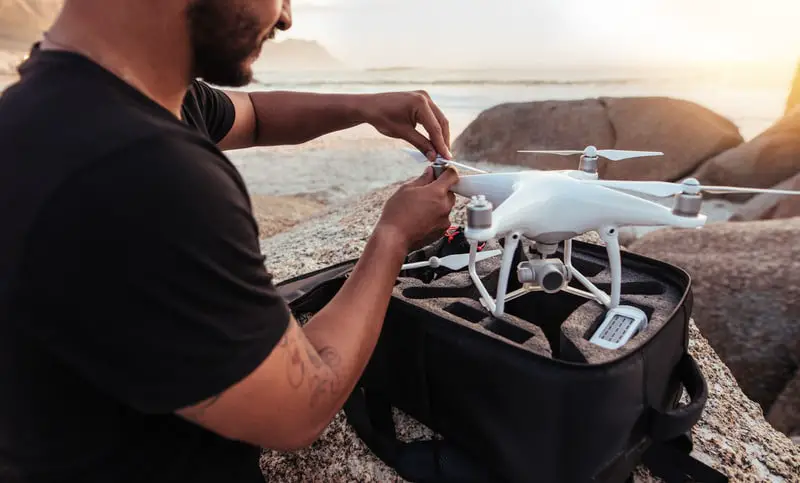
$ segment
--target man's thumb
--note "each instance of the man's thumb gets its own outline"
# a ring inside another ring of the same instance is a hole
[[[433,167],[429,165],[425,169],[421,176],[418,177],[410,182],[409,185],[414,186],[423,186],[429,184],[435,180],[434,174]]]

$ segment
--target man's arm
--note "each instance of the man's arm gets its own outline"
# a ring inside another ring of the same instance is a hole
[[[177,412],[181,416],[227,437],[278,450],[291,450],[308,446],[319,436],[342,406],[362,373],[378,339],[394,282],[406,254],[405,248],[397,237],[388,232],[375,231],[353,272],[336,296],[301,329],[293,317],[284,335],[269,357],[250,375],[221,394]]]
[[[315,440],[341,408],[363,371],[377,343],[396,277],[407,254],[419,243],[430,237],[439,237],[450,224],[449,215],[455,197],[448,189],[459,179],[454,170],[448,170],[434,181],[430,167],[424,175],[400,188],[385,205],[382,215],[353,271],[334,298],[301,329],[292,317],[283,337],[272,352],[258,368],[240,382],[222,392],[201,402],[179,410],[178,414],[220,434],[269,448],[288,450],[306,446]]]
[[[350,128],[363,123],[371,124],[384,135],[404,139],[425,153],[433,151],[450,157],[449,147],[450,141],[449,122],[425,91],[372,94],[330,94],[284,91],[258,92],[224,91],[235,106],[235,120],[232,128],[219,144],[222,150],[238,149],[258,146],[291,145],[304,143],[326,134]],[[421,124],[430,137],[425,136],[416,129],[417,124]]]

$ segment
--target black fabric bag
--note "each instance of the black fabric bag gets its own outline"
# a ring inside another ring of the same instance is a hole
[[[672,265],[623,251],[622,303],[638,306],[649,314],[649,326],[622,348],[614,352],[593,346],[588,340],[606,313],[598,303],[567,293],[530,293],[507,303],[507,316],[493,318],[478,302],[478,294],[465,272],[426,268],[400,273],[377,347],[359,383],[344,407],[349,422],[370,449],[405,479],[416,482],[599,482],[610,483],[631,481],[634,470],[641,464],[666,481],[725,482],[728,477],[691,457],[691,429],[699,419],[707,399],[706,381],[688,350],[688,324],[692,308],[691,283],[688,273]],[[357,260],[351,260],[285,281],[277,285],[296,316],[317,312],[336,294]],[[608,291],[609,277],[605,247],[574,241],[571,263],[600,288]],[[430,428],[439,436],[428,441],[401,442],[396,435],[391,408],[397,408]],[[408,262],[468,251],[468,245],[457,227],[440,241],[407,257]],[[499,271],[497,262],[486,261],[480,276],[493,295]],[[515,256],[521,261],[530,247],[522,245]],[[521,286],[511,276],[509,292]],[[684,387],[689,400],[680,403]]]

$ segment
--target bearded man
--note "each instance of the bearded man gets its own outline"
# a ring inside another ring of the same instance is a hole
[[[398,190],[388,201],[354,271],[335,298],[306,325],[300,327],[277,292],[259,249],[258,233],[245,183],[222,151],[234,148],[301,143],[327,133],[368,122],[385,135],[404,139],[433,158],[437,153],[449,158],[447,121],[424,92],[357,95],[225,91],[249,83],[261,45],[277,30],[291,26],[290,0],[66,0],[57,19],[19,69],[20,79],[0,97],[0,359],[0,479],[4,482],[187,482],[254,483],[264,480],[258,465],[261,447],[289,451],[311,444],[341,408],[366,366],[380,332],[394,282],[407,253],[441,235],[448,226],[456,175],[451,169],[435,180],[430,169]],[[420,122],[431,136],[429,140],[415,129]]]

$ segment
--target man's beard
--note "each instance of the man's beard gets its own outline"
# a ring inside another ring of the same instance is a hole
[[[192,77],[199,77],[212,84],[230,87],[239,87],[247,85],[252,81],[253,75],[249,62],[266,39],[257,14],[248,11],[237,3],[224,0],[195,0],[189,5],[187,15],[192,62]],[[268,36],[273,36],[271,31]]]

